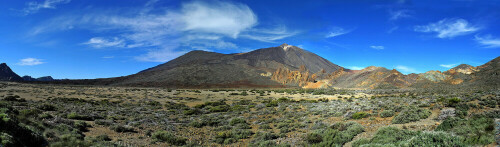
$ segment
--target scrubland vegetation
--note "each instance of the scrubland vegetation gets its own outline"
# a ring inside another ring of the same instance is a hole
[[[286,89],[270,90],[190,90],[122,88],[104,87],[98,92],[82,87],[54,87],[39,85],[16,85],[2,84],[0,92],[0,146],[257,146],[261,147],[274,146],[428,146],[493,146],[498,145],[500,91],[462,91],[443,93],[435,93],[431,91],[399,90],[375,90],[371,91]],[[116,91],[113,95],[105,91]],[[66,90],[56,92],[57,88]],[[363,92],[368,95],[358,95]]]

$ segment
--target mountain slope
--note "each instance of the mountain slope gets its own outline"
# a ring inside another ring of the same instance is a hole
[[[313,73],[322,71],[325,72],[333,72],[341,67],[336,65],[325,59],[315,54],[297,47],[284,44],[278,47],[260,49],[245,53],[233,54],[224,54],[202,51],[192,51],[186,54],[168,62],[140,72],[136,74],[120,78],[120,80],[116,80],[112,85],[130,85],[153,86],[186,87],[282,87],[281,81],[272,79],[271,75],[280,69],[285,69],[293,71],[298,71],[302,68],[303,72]],[[302,81],[293,81],[285,85],[294,86],[298,86]],[[308,74],[307,76],[313,76]]]
[[[18,75],[11,70],[9,66],[5,63],[1,63],[0,66],[0,81],[23,81],[23,79]]]

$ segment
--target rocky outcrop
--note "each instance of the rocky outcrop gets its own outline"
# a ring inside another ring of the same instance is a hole
[[[297,84],[300,86],[304,86],[308,83],[311,82],[315,82],[316,77],[317,78],[316,74],[311,74],[303,65],[298,69],[300,70],[294,71],[287,68],[278,68],[273,74],[271,80],[273,80],[278,82],[284,85],[292,85]]]

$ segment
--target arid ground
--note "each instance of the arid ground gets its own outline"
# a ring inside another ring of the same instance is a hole
[[[446,92],[435,93],[412,90],[353,90],[255,89],[179,89],[77,86],[7,83],[0,83],[1,110],[5,123],[13,123],[38,138],[33,140],[49,143],[53,146],[79,145],[84,146],[246,146],[352,146],[386,144],[401,146],[421,145],[430,139],[440,139],[432,143],[441,143],[445,146],[497,146],[498,121],[499,111],[500,93],[496,91]],[[2,140],[14,142],[17,140],[4,134]],[[399,141],[393,142],[396,137]]]

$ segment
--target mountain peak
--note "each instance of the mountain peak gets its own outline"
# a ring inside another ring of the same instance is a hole
[[[291,45],[287,45],[289,44],[285,43],[279,46],[282,48],[284,48],[282,49],[286,51],[290,48],[294,46]]]
[[[0,66],[0,81],[22,81],[22,78],[12,71],[9,66],[8,67],[6,63],[1,63]]]

